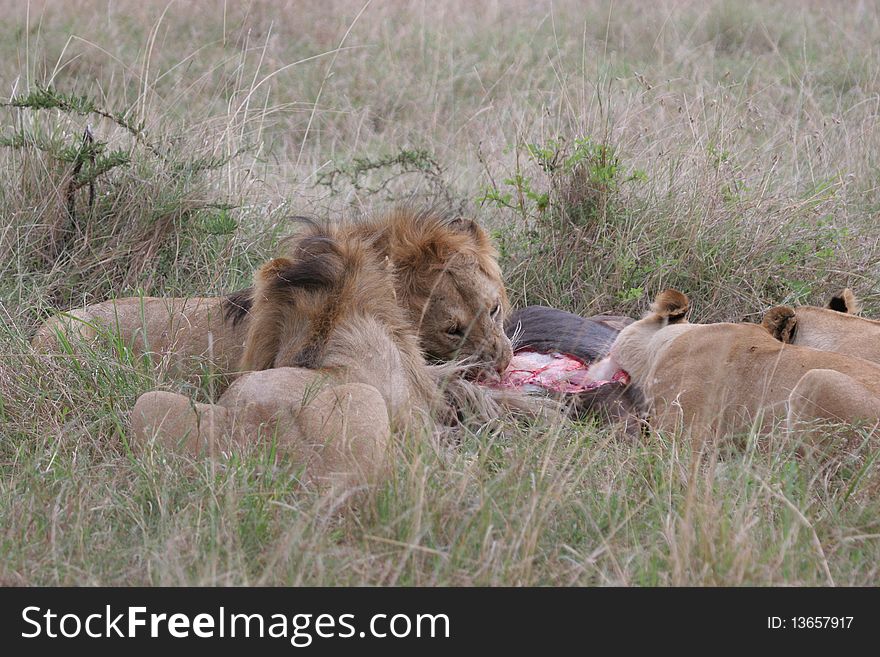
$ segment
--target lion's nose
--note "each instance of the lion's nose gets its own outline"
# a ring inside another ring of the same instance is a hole
[[[496,369],[499,374],[503,374],[510,364],[512,357],[512,350],[508,344],[500,343],[496,345],[495,355],[496,353],[495,362]]]

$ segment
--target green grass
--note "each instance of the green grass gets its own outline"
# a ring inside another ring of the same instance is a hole
[[[875,440],[869,436],[858,455],[836,469],[819,469],[795,456],[782,431],[730,441],[713,454],[695,456],[673,436],[650,435],[637,442],[590,421],[525,424],[506,420],[463,435],[460,444],[438,446],[414,436],[400,436],[391,481],[351,502],[300,488],[297,467],[260,448],[224,463],[192,462],[162,451],[130,454],[128,414],[139,394],[157,387],[211,397],[154,371],[113,340],[82,358],[40,358],[27,344],[38,322],[56,309],[128,294],[215,294],[242,287],[301,213],[330,218],[412,199],[460,208],[491,228],[514,304],[543,303],[586,314],[611,311],[637,316],[660,288],[674,285],[690,295],[697,321],[753,321],[777,303],[819,303],[846,284],[856,289],[870,315],[880,315],[876,221],[880,200],[880,19],[873,10],[830,3],[674,3],[667,6],[620,2],[374,4],[334,4],[217,3],[210,9],[125,2],[9,6],[0,28],[0,255],[0,582],[23,584],[523,584],[594,585],[879,584],[880,528]],[[90,123],[98,151],[82,150],[83,133]],[[68,215],[70,179],[74,178],[76,222]]]

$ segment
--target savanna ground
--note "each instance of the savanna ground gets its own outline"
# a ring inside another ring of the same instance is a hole
[[[779,439],[768,452],[752,437],[693,468],[689,448],[673,436],[652,436],[637,444],[591,422],[499,423],[465,435],[460,444],[439,451],[416,437],[401,438],[393,480],[364,498],[357,513],[341,513],[343,501],[297,488],[295,467],[256,453],[225,464],[187,463],[167,453],[130,454],[128,414],[138,394],[157,386],[211,399],[211,386],[191,390],[113,344],[78,361],[40,359],[27,344],[35,326],[54,310],[121,295],[224,293],[247,285],[253,270],[293,228],[290,215],[336,216],[413,200],[460,208],[493,229],[514,304],[544,303],[584,314],[612,311],[637,316],[657,290],[673,285],[691,295],[695,321],[754,320],[776,303],[818,303],[846,284],[857,290],[869,315],[880,313],[877,216],[880,209],[880,13],[874,2],[432,2],[162,3],[138,2],[2,2],[0,6],[0,346],[0,582],[15,584],[515,584],[594,585],[879,584],[880,514],[870,440],[856,459],[830,471],[803,462]]]

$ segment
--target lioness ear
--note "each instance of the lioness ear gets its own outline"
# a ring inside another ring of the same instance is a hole
[[[655,318],[665,320],[667,324],[672,324],[680,322],[685,319],[689,308],[689,301],[687,296],[676,290],[672,289],[668,289],[658,294],[650,308]]]
[[[767,311],[764,316],[762,322],[762,326],[776,339],[784,343],[788,344],[792,343],[796,336],[797,322],[795,311],[791,307],[785,306],[777,306]]]
[[[857,314],[860,310],[859,304],[854,294],[850,288],[846,288],[838,294],[831,297],[826,307],[829,309],[839,312],[851,314]]]

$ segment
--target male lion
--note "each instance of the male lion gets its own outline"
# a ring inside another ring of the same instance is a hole
[[[880,418],[880,366],[858,358],[786,344],[777,340],[760,326],[752,324],[691,324],[686,320],[689,304],[687,297],[676,290],[667,290],[658,295],[647,316],[623,329],[612,346],[609,356],[590,373],[597,378],[608,378],[608,373],[623,369],[644,394],[654,426],[660,429],[685,428],[698,443],[712,436],[747,430],[756,423],[766,429],[775,419],[786,418],[791,429],[811,420],[828,420],[855,423],[862,421],[875,422]]]
[[[855,315],[859,310],[858,300],[848,287],[831,299],[825,308],[809,306],[796,307],[778,306],[768,310],[761,323],[777,339],[790,344],[839,353],[880,363],[880,322]]]
[[[446,217],[435,212],[397,209],[387,214],[359,222],[342,223],[335,229],[339,239],[349,243],[360,242],[391,263],[394,270],[393,282],[396,296],[417,331],[422,349],[429,357],[440,361],[469,357],[477,368],[504,371],[512,356],[511,344],[503,329],[508,303],[495,251],[485,231],[470,219]],[[42,325],[31,343],[40,350],[57,351],[59,334],[72,334],[82,339],[94,339],[100,331],[118,333],[137,353],[149,353],[176,374],[186,379],[198,375],[207,357],[217,374],[233,373],[242,356],[254,297],[251,288],[223,297],[169,298],[123,298],[99,303],[55,316]],[[293,249],[301,236],[290,237]]]
[[[305,465],[304,479],[316,485],[354,486],[374,482],[388,467],[387,451],[392,430],[404,428],[429,432],[433,415],[444,413],[444,402],[435,376],[422,355],[417,334],[406,310],[396,302],[395,271],[380,250],[344,227],[312,227],[292,245],[288,257],[274,259],[257,270],[241,367],[245,371],[214,404],[194,404],[182,395],[155,391],[140,396],[132,413],[134,444],[140,448],[152,439],[193,456],[224,453],[236,448],[270,445]]]

